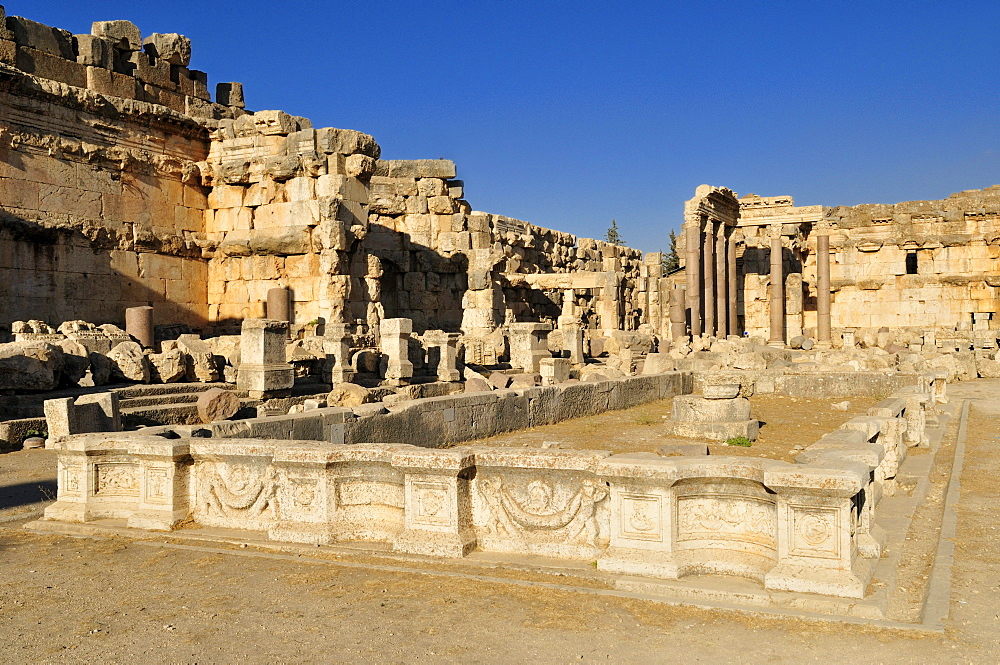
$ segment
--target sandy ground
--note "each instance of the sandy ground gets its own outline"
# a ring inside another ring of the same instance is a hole
[[[349,565],[335,565],[251,551],[184,544],[172,546],[118,538],[93,539],[35,534],[20,528],[53,490],[55,459],[50,451],[21,451],[0,456],[0,521],[0,592],[0,661],[5,662],[296,662],[721,662],[1000,663],[1000,543],[998,533],[1000,459],[993,453],[1000,435],[1000,381],[981,380],[949,387],[952,399],[973,398],[963,475],[949,620],[944,635],[827,622],[819,623],[668,606],[652,602],[449,576],[395,572],[358,557]],[[800,431],[779,445],[818,438]],[[606,443],[606,430],[596,425],[593,434]],[[824,414],[840,422],[852,413]],[[637,432],[655,426],[636,423]]]
[[[864,398],[847,400],[847,411],[834,410],[830,405],[844,403],[844,399],[820,399],[798,398],[769,395],[755,395],[751,400],[751,416],[762,422],[758,439],[750,447],[730,446],[717,440],[684,438],[672,436],[665,424],[670,422],[672,399],[666,399],[619,411],[612,411],[596,416],[572,420],[478,440],[468,443],[508,446],[539,447],[545,445],[568,449],[602,449],[616,453],[637,452],[655,452],[659,446],[674,444],[707,443],[711,455],[750,456],[792,461],[798,453],[797,446],[806,447],[853,417],[864,414],[878,399]]]

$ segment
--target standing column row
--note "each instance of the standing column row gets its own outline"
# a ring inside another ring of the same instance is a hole
[[[734,229],[724,223],[703,217],[698,223],[689,223],[686,228],[687,282],[686,290],[687,304],[690,310],[692,336],[707,334],[721,338],[737,333],[736,307],[737,280]]]

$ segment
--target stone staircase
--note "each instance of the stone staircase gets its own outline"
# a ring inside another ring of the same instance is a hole
[[[255,406],[260,400],[250,399],[245,391],[236,391],[235,386],[223,383],[186,383],[180,384],[146,385],[135,385],[115,390],[121,401],[121,411],[124,428],[129,429],[144,426],[169,425],[191,425],[200,424],[196,403],[202,393],[212,388],[218,388],[235,391],[240,398],[241,411]],[[247,413],[250,417],[255,414]]]

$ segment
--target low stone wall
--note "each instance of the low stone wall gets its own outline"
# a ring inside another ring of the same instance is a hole
[[[933,396],[915,386],[877,404],[867,416],[852,419],[805,450],[794,463],[745,457],[661,457],[653,453],[613,454],[599,450],[520,449],[482,446],[436,449],[398,443],[331,444],[327,429],[295,430],[298,419],[262,419],[290,423],[290,436],[313,434],[321,441],[247,438],[203,439],[114,434],[88,434],[68,437],[59,444],[59,500],[45,511],[45,519],[66,521],[123,520],[136,529],[170,530],[189,520],[201,526],[244,529],[264,533],[272,540],[320,544],[347,541],[381,543],[401,552],[460,558],[474,549],[596,561],[600,570],[669,579],[700,573],[739,575],[758,580],[766,588],[862,598],[883,538],[872,517],[883,494],[894,492],[894,478],[908,446],[924,441],[924,408]],[[444,420],[447,409],[494,418],[487,405],[508,413],[531,413],[529,390],[525,394],[457,396],[447,408],[419,411]],[[579,392],[581,411],[594,410],[588,400],[603,389],[595,383],[592,393]],[[409,423],[411,436],[424,435],[417,418]]]
[[[776,394],[794,397],[808,397],[829,399],[859,397],[881,398],[891,395],[905,387],[918,382],[918,375],[892,371],[876,372],[865,372],[849,371],[845,372],[792,374],[783,369],[771,370],[733,370],[697,371],[694,376],[694,392],[700,392],[704,386],[725,383],[740,383],[745,395],[760,394]]]
[[[530,388],[466,393],[395,402],[391,404],[375,403],[352,408],[320,408],[290,415],[215,422],[201,427],[210,431],[213,438],[312,439],[338,443],[415,443],[423,447],[440,447],[499,434],[629,407],[692,392],[693,376],[685,372],[672,372],[663,374],[631,377],[605,381],[568,383]]]

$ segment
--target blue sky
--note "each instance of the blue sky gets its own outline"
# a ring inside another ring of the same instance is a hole
[[[919,2],[477,2],[452,3],[200,1],[2,1],[8,13],[78,32],[88,32],[91,21],[127,18],[143,32],[179,32],[193,39],[193,68],[208,71],[210,82],[243,81],[250,109],[278,108],[311,118],[315,126],[350,127],[375,135],[386,158],[447,158],[455,160],[472,207],[584,236],[600,237],[614,217],[629,245],[651,252],[666,246],[668,230],[680,226],[683,202],[700,183],[727,186],[742,194],[792,195],[798,204],[848,205],[946,197],[951,192],[1000,184],[1000,2]]]

